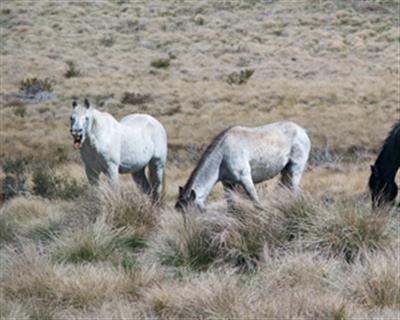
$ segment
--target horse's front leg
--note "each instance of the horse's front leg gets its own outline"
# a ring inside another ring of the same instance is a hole
[[[224,193],[225,198],[227,202],[228,211],[230,211],[233,209],[234,205],[233,197],[233,193],[235,190],[235,185],[234,183],[226,182],[221,182],[223,183]]]
[[[89,183],[90,184],[96,186],[98,185],[99,181],[99,172],[95,170],[91,167],[89,165],[85,165],[85,170]]]
[[[242,176],[239,183],[241,184],[249,198],[254,202],[257,207],[262,208],[262,206],[259,200],[256,189],[251,176],[249,175],[245,175],[247,176]]]
[[[105,172],[106,175],[110,184],[113,186],[117,186],[118,185],[119,175],[118,165],[113,164],[109,164]]]

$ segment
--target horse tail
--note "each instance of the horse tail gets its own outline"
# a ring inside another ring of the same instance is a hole
[[[165,202],[166,196],[166,176],[165,171],[164,169],[162,180],[162,185],[160,199],[160,205],[163,206]]]

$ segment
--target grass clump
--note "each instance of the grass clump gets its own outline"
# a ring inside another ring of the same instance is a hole
[[[128,227],[132,228],[137,236],[146,239],[157,224],[158,222],[160,212],[158,208],[151,203],[151,199],[140,191],[133,189],[131,185],[125,187],[121,187],[116,190],[112,189],[108,184],[103,184],[89,201],[93,201],[95,206],[99,207],[101,214],[101,218],[108,224],[115,228]]]
[[[120,231],[118,230],[113,230],[105,224],[100,222],[88,226],[79,230],[75,230],[72,232],[68,232],[55,240],[55,245],[53,249],[53,259],[58,262],[77,263],[103,261],[107,260],[113,253],[116,248],[116,240]]]
[[[99,306],[111,296],[116,296],[124,294],[129,291],[132,284],[126,274],[113,267],[105,265],[97,265],[85,264],[77,265],[53,263],[47,255],[41,253],[41,249],[25,243],[19,252],[9,248],[3,255],[2,264],[1,285],[1,289],[5,294],[6,299],[17,301],[31,302],[36,304],[37,308],[42,307],[50,308],[54,306],[78,309]]]
[[[254,73],[256,71],[253,69],[244,69],[246,70],[242,70],[238,73],[239,72],[233,72],[227,76],[227,83],[231,85],[234,84],[239,85],[244,84],[248,83],[247,82]]]
[[[81,73],[80,72],[77,68],[74,62],[72,61],[66,61],[68,68],[64,74],[64,77],[69,78],[76,77],[80,76]]]
[[[373,212],[370,207],[360,203],[347,201],[337,202],[327,206],[325,213],[317,217],[313,227],[310,228],[310,237],[311,243],[320,249],[324,250],[328,250],[331,254],[343,256],[346,261],[352,261],[365,250],[372,251],[385,248],[393,239],[394,232],[390,217],[386,214]]]
[[[350,281],[347,285],[349,295],[358,299],[363,304],[369,308],[377,307],[382,308],[398,307],[400,304],[400,285],[399,256],[397,250],[387,249],[381,252],[367,255],[365,260],[357,260],[353,267],[349,276]]]
[[[181,214],[174,211],[170,211],[164,215],[157,235],[151,246],[153,247],[157,256],[162,264],[179,268],[186,268],[192,270],[199,271],[206,270],[214,261],[218,256],[218,248],[217,244],[213,242],[213,228],[206,221],[196,217],[194,212],[187,212],[184,219]]]
[[[170,65],[170,60],[168,57],[167,59],[159,58],[159,59],[152,60],[150,65],[155,68],[159,69],[164,68],[168,68]]]
[[[39,93],[43,92],[47,92],[49,93],[53,91],[53,86],[50,80],[46,78],[47,79],[40,79],[35,77],[33,78],[28,78],[20,82],[20,91],[24,94],[28,96],[35,96]]]

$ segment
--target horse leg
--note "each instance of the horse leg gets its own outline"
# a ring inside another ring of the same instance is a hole
[[[296,193],[299,189],[299,183],[305,168],[306,162],[298,163],[291,161],[288,162],[288,163],[282,171],[281,174],[281,178],[280,182],[283,186],[288,188]]]
[[[151,185],[151,191],[153,202],[156,203],[160,201],[161,199],[162,188],[162,184],[164,177],[164,170],[165,166],[163,161],[159,159],[155,159],[150,162],[149,167],[149,178]]]
[[[109,165],[105,173],[111,185],[115,186],[118,185],[119,175],[118,166],[116,165]]]
[[[235,185],[234,183],[226,182],[221,182],[223,183],[224,195],[226,199],[227,203],[228,211],[232,211],[231,210],[234,206],[234,202],[232,197],[232,193],[233,193],[235,189]]]
[[[249,175],[247,175],[242,177],[239,183],[244,189],[246,193],[253,202],[255,202],[256,206],[261,208],[262,207],[257,194],[256,189],[253,182],[252,177]]]
[[[96,186],[98,185],[99,181],[99,172],[86,165],[85,166],[85,170],[89,183],[90,184]]]
[[[135,182],[138,186],[145,194],[149,194],[150,192],[150,186],[148,182],[147,178],[145,174],[145,168],[144,168],[137,172],[133,173],[132,172],[132,177]]]

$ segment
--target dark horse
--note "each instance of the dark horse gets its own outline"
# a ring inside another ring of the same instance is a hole
[[[394,126],[387,137],[377,158],[375,164],[371,166],[371,175],[369,181],[369,186],[372,198],[372,204],[374,208],[383,206],[393,204],[398,192],[398,188],[395,182],[395,177],[400,165],[400,119]]]

